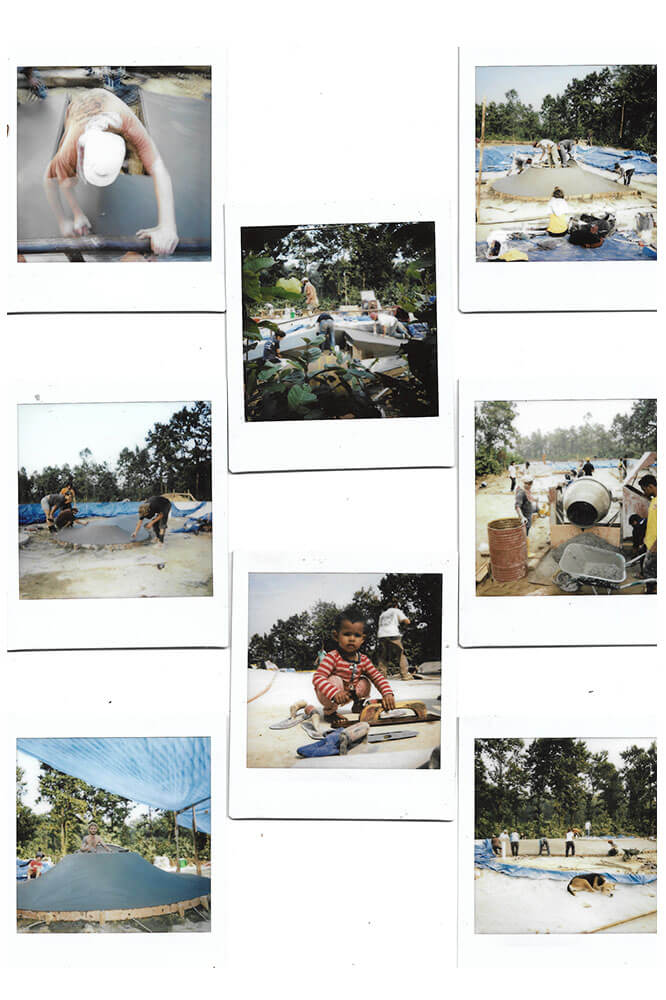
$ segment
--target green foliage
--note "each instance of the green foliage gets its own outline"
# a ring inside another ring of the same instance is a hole
[[[173,812],[153,810],[131,821],[129,817],[133,805],[130,801],[55,770],[42,763],[40,769],[38,802],[48,803],[50,809],[45,813],[36,814],[21,801],[26,788],[21,769],[17,766],[17,856],[24,858],[34,857],[37,851],[41,850],[55,861],[79,849],[89,823],[94,820],[98,824],[102,838],[105,842],[128,848],[140,854],[152,863],[155,856],[165,855],[171,858],[176,857],[174,818]],[[179,855],[193,857],[193,836],[190,830],[179,828]],[[197,845],[200,860],[210,859],[210,836],[198,832]]]
[[[610,66],[570,81],[561,95],[545,95],[539,112],[521,102],[515,89],[505,93],[505,102],[488,104],[486,108],[485,138],[487,142],[494,141],[532,142],[546,136],[557,141],[565,138],[586,139],[592,144],[619,146],[653,153],[657,147],[657,88],[656,65],[636,65]],[[480,138],[482,105],[476,104],[476,135]]]
[[[368,587],[355,592],[350,603],[361,612],[367,624],[367,639],[363,648],[365,653],[372,658],[376,644],[377,622],[382,609],[389,605],[399,606],[412,621],[403,631],[403,643],[408,659],[415,664],[441,658],[442,596],[442,580],[440,574],[387,574],[380,580],[378,593]],[[263,665],[264,660],[271,660],[281,668],[294,668],[298,670],[313,670],[319,652],[330,639],[335,616],[345,608],[332,602],[316,601],[310,608],[285,620],[279,619],[265,635],[256,634],[251,637],[248,648],[248,662]]]
[[[127,498],[136,499],[166,492],[190,492],[197,498],[210,498],[212,494],[212,453],[211,408],[208,402],[198,401],[174,413],[167,423],[157,422],[148,433],[144,447],[122,448],[113,470],[108,464],[91,462],[92,454],[86,447],[80,453],[80,463],[74,466],[46,467],[29,475],[23,467],[18,472],[19,503],[38,503],[45,494],[59,492],[65,482],[72,479],[78,502],[108,502]]]
[[[592,753],[583,740],[568,739],[535,739],[526,747],[521,739],[479,739],[475,741],[475,838],[483,838],[496,835],[504,828],[515,827],[524,837],[551,836],[561,837],[571,825],[582,828],[589,818],[596,833],[623,833],[646,836],[656,834],[657,757],[655,743],[647,751],[634,745],[621,753],[625,765],[618,770],[608,759],[607,752]]]
[[[486,401],[475,404],[475,449],[476,475],[481,476],[500,473],[505,466],[508,455],[508,449],[513,446],[516,436],[514,421],[517,416],[516,403],[509,401]]]

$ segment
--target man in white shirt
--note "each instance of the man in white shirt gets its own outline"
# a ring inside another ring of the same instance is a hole
[[[510,492],[513,493],[515,488],[517,476],[517,470],[515,464],[511,462],[508,468],[508,473],[510,480]]]
[[[377,667],[383,675],[387,677],[392,665],[397,666],[402,680],[413,680],[408,668],[408,663],[404,650],[400,630],[400,625],[410,625],[410,620],[401,609],[388,605],[379,617],[378,630]]]
[[[535,162],[540,163],[546,159],[549,163],[550,167],[556,167],[555,154],[557,148],[555,142],[549,139],[543,139],[533,143],[533,148],[540,150],[540,158]]]
[[[575,857],[575,851],[574,834],[572,829],[570,828],[567,833],[565,839],[565,857],[568,857],[570,853]]]
[[[500,835],[499,839],[501,843],[502,855],[503,858],[506,858],[506,846],[509,841],[509,836],[506,830],[503,830]]]
[[[591,833],[591,821],[586,819],[585,824],[585,835],[586,837],[590,837]]]
[[[518,832],[514,830],[510,836],[512,857],[518,857],[520,836]]]

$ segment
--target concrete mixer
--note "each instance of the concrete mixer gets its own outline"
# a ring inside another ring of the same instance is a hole
[[[605,485],[591,477],[587,476],[573,481],[565,490],[563,496],[563,505],[564,513],[569,522],[579,527],[588,527],[603,520],[609,512],[612,501],[612,494]]]

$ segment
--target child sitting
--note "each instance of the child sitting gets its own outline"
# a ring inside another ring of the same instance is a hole
[[[42,873],[44,854],[40,851],[38,851],[35,857],[29,861],[27,872],[27,877],[28,881],[33,878],[38,879]]]
[[[338,720],[338,708],[352,701],[352,711],[360,711],[363,700],[369,696],[372,682],[381,694],[384,710],[389,711],[395,708],[394,693],[388,681],[360,650],[366,639],[366,624],[362,614],[352,606],[337,615],[332,633],[336,646],[324,656],[313,676],[313,685],[318,699],[324,709],[324,719],[329,722]]]

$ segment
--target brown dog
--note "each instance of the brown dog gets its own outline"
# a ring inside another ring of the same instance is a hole
[[[577,891],[587,891],[592,892],[597,891],[613,897],[613,884],[608,881],[601,875],[597,873],[586,873],[573,877],[568,884],[567,891],[575,896]]]

